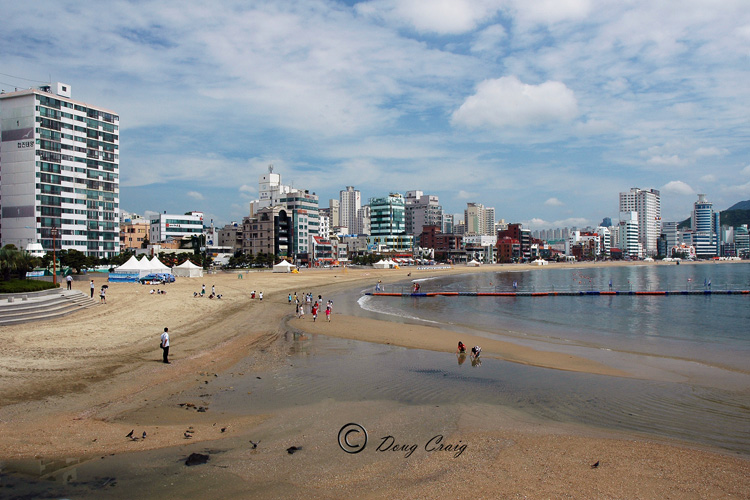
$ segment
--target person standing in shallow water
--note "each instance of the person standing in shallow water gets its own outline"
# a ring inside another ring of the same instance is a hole
[[[163,351],[163,363],[170,364],[169,359],[168,361],[169,347],[170,345],[169,340],[168,327],[164,327],[164,331],[161,335],[161,343],[160,345]]]

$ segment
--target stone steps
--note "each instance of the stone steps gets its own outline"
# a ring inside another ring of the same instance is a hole
[[[98,303],[82,292],[77,290],[66,291],[57,289],[40,292],[33,292],[21,294],[0,294],[0,326],[4,326],[29,322],[46,320],[61,317],[95,305]]]

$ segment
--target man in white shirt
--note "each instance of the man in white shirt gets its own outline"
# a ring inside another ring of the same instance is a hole
[[[70,274],[66,277],[67,289],[68,290],[72,290],[72,283],[73,279],[71,275]]]
[[[169,339],[168,328],[165,326],[164,331],[161,335],[161,343],[160,345],[163,351],[163,363],[170,364],[168,360],[169,346]]]

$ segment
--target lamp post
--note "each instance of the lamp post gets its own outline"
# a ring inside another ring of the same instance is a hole
[[[52,227],[50,232],[52,237],[53,249],[53,284],[57,286],[56,265],[56,237],[59,235],[57,227]]]

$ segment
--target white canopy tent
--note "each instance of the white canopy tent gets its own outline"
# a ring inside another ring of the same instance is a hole
[[[150,273],[171,273],[171,269],[160,261],[155,255],[150,262],[151,269]]]
[[[140,272],[141,270],[140,264],[137,258],[133,254],[129,260],[120,266],[115,268],[114,272],[119,273],[127,273]]]
[[[532,264],[534,264],[538,266],[543,266],[548,264],[548,262],[546,260],[542,259],[538,259],[532,262]]]
[[[177,277],[190,277],[190,278],[203,276],[203,270],[201,267],[194,264],[191,261],[187,260],[182,264],[172,268],[172,274]]]
[[[475,259],[471,260],[472,261],[467,262],[467,266],[473,267],[477,267],[481,266],[481,262],[480,262]]]
[[[372,264],[374,269],[386,269],[390,267],[390,264],[386,261],[382,259],[381,260]]]
[[[272,272],[275,273],[289,273],[294,267],[294,265],[284,260],[283,260],[279,263],[274,265],[273,268]]]

